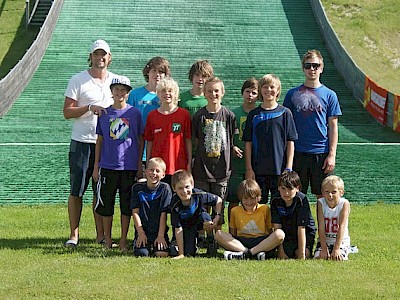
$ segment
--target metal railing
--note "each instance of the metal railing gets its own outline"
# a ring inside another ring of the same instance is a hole
[[[28,0],[26,0],[26,27],[28,27],[35,13],[39,3],[39,0],[32,1]]]

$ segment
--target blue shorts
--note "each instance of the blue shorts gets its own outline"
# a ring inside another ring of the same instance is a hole
[[[199,230],[203,230],[203,223],[207,221],[211,221],[212,220],[210,216],[207,212],[203,212],[198,218],[196,223],[193,226],[187,227],[182,226],[183,233],[184,251],[184,255],[187,256],[195,256],[197,251],[196,245],[198,232]],[[174,236],[175,234],[175,228],[173,228]]]
[[[83,197],[93,173],[95,150],[95,143],[85,143],[71,140],[70,145],[69,157],[70,177],[70,195],[77,197]],[[92,189],[95,194],[95,185],[92,181]]]
[[[97,213],[103,216],[114,216],[114,210],[116,194],[117,190],[119,191],[120,205],[120,210],[122,215],[128,216],[132,216],[132,210],[130,209],[130,205],[131,189],[135,181],[137,171],[119,170],[112,170],[100,168],[100,172],[99,179],[97,183],[97,199],[95,209]]]
[[[311,185],[311,190],[312,194],[317,195],[321,195],[321,185],[323,180],[328,176],[333,174],[333,171],[326,174],[322,168],[325,160],[329,153],[316,154],[295,152],[293,166],[293,170],[297,172],[300,178],[302,186],[302,193],[307,194],[308,187]]]

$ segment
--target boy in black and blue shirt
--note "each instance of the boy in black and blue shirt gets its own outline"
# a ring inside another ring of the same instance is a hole
[[[259,98],[262,102],[262,104],[250,112],[246,120],[246,124],[242,140],[245,141],[245,157],[246,169],[245,178],[256,180],[262,191],[262,201],[259,203],[267,203],[269,192],[271,195],[271,199],[279,195],[278,186],[278,178],[285,169],[292,169],[294,152],[294,141],[297,140],[297,133],[292,115],[289,109],[278,104],[278,100],[281,92],[281,81],[276,75],[268,74],[260,78],[258,87],[259,91]]]
[[[185,170],[177,170],[172,177],[171,184],[175,193],[172,198],[171,205],[171,224],[174,229],[178,251],[178,259],[187,256],[194,256],[196,253],[196,238],[198,230],[213,230],[219,222],[222,208],[222,200],[219,196],[194,188],[194,181],[191,173]],[[213,220],[203,206],[214,206],[215,215]],[[208,247],[208,255],[215,255],[216,247]],[[207,241],[214,246],[214,239],[208,236],[211,240]]]
[[[132,187],[131,202],[132,213],[135,226],[134,253],[137,256],[148,256],[153,253],[155,256],[164,257],[169,255],[169,244],[167,220],[167,214],[169,211],[172,193],[168,184],[160,181],[165,177],[166,164],[160,157],[155,157],[148,160],[145,172],[146,182],[137,183]]]
[[[272,200],[271,205],[272,224],[275,230],[282,229],[285,234],[285,238],[283,242],[278,248],[278,258],[283,259],[293,258],[302,259],[310,258],[312,254],[316,231],[315,221],[312,216],[309,203],[306,195],[301,192],[301,183],[300,178],[296,172],[292,171],[285,171],[280,177],[278,183],[280,195]]]

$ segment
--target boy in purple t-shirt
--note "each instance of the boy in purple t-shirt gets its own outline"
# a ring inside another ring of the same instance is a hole
[[[129,79],[123,76],[113,78],[110,86],[114,100],[114,104],[106,109],[106,113],[99,116],[96,132],[98,134],[95,151],[95,162],[93,174],[93,178],[97,183],[97,201],[95,209],[102,217],[105,237],[105,245],[108,249],[112,247],[112,241],[111,237],[116,191],[119,189],[121,217],[121,234],[120,247],[121,251],[127,251],[127,235],[129,228],[131,215],[130,204],[131,188],[135,181],[135,176],[141,176],[141,161],[138,157],[142,157],[143,149],[143,133],[144,131],[141,114],[139,110],[126,103],[126,100],[131,87]]]

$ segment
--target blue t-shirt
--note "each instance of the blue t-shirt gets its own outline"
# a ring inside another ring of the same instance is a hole
[[[130,209],[139,208],[139,214],[142,224],[143,229],[147,235],[148,242],[154,242],[158,235],[161,213],[165,212],[169,212],[172,194],[171,190],[168,184],[161,181],[156,189],[152,190],[147,187],[147,183],[135,183],[132,188]],[[168,226],[165,231],[168,232]],[[135,236],[136,238],[137,232],[136,231]]]
[[[102,114],[98,119],[96,131],[97,134],[103,137],[103,141],[101,151],[101,155],[99,165],[102,168],[114,170],[138,170],[139,139],[139,135],[143,135],[144,130],[141,115],[138,109],[133,107],[128,104],[125,109],[117,110],[111,106],[106,109],[107,113]]]
[[[266,110],[260,106],[249,112],[243,134],[243,141],[252,143],[252,168],[256,175],[280,175],[286,166],[286,156],[287,142],[297,140],[297,133],[291,112],[285,107],[279,105],[274,109],[270,110]]]
[[[130,91],[128,98],[127,103],[134,107],[138,109],[142,115],[143,127],[145,127],[148,115],[151,111],[160,107],[159,103],[159,99],[156,93],[149,91],[143,86]],[[142,161],[146,161],[146,149],[144,148]]]
[[[203,206],[215,206],[219,196],[200,190],[201,189],[194,188],[192,192],[191,201],[190,206],[184,206],[181,201],[178,195],[176,194],[173,195],[171,203],[171,225],[175,228],[181,227],[186,228],[190,227],[195,226],[200,222],[210,221],[211,217],[207,213]]]
[[[293,115],[298,135],[298,139],[295,143],[295,151],[305,153],[320,154],[329,152],[328,119],[330,117],[342,115],[339,103],[338,98],[335,92],[323,85],[317,88],[311,88],[301,85],[288,91],[285,98],[283,105],[289,108]]]

